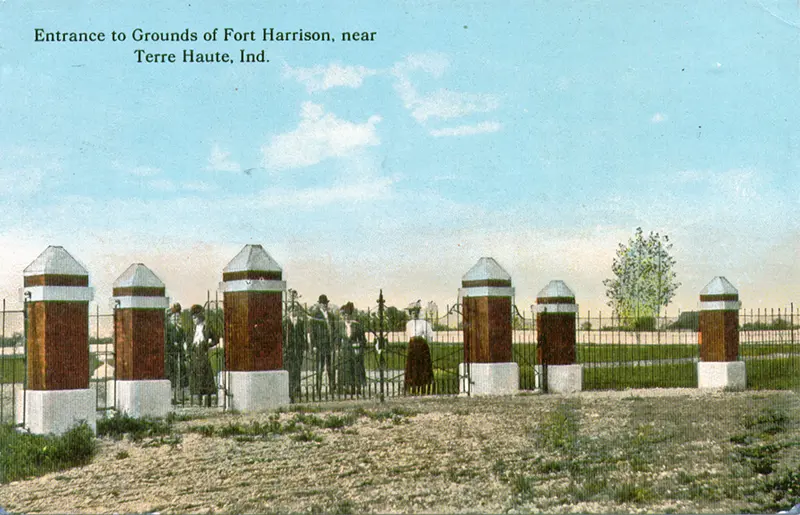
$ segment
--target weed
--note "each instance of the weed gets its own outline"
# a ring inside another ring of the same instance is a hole
[[[129,453],[126,451],[118,451],[115,456],[117,460],[125,459],[129,458]]]
[[[338,502],[334,508],[333,512],[340,515],[349,515],[353,514],[357,512],[357,508],[354,502],[350,500],[344,500]]]

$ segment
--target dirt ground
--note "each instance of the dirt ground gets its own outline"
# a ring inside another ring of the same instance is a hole
[[[569,396],[532,394],[498,398],[428,397],[392,399],[385,402],[345,402],[287,407],[278,414],[241,414],[195,411],[174,424],[171,435],[139,440],[99,438],[97,454],[90,465],[0,486],[0,507],[15,513],[263,513],[283,512],[392,513],[511,513],[534,512],[557,513],[717,513],[758,512],[777,498],[768,486],[798,467],[800,401],[794,392],[703,392],[693,389],[652,389],[617,392],[586,392]]]

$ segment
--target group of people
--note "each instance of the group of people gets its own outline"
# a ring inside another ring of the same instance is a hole
[[[283,355],[284,367],[289,373],[289,393],[293,400],[300,398],[303,371],[311,368],[314,378],[313,387],[318,398],[322,395],[323,378],[327,380],[327,392],[349,395],[359,395],[367,382],[365,355],[367,351],[367,339],[364,326],[356,320],[353,302],[348,302],[337,310],[331,309],[327,295],[320,295],[317,303],[307,313],[297,301],[297,292],[289,290],[286,316],[283,321]],[[174,305],[167,311],[169,317],[166,354],[167,373],[174,389],[183,392],[187,387],[190,395],[199,396],[206,405],[211,405],[211,396],[218,394],[208,351],[220,343],[220,333],[206,322],[204,307],[194,304],[189,311],[189,317],[185,316],[179,303]],[[419,306],[409,308],[412,318],[406,326],[409,343],[405,369],[405,387],[407,391],[422,393],[433,381],[432,361],[428,344],[433,334],[429,322],[419,319]]]
[[[323,377],[327,379],[328,391],[354,395],[360,393],[367,380],[364,359],[367,342],[365,331],[362,325],[354,319],[355,309],[352,302],[348,302],[339,309],[337,313],[330,309],[329,299],[323,293],[316,304],[307,315],[296,301],[296,292],[290,291],[289,295],[288,314],[284,321],[284,364],[289,373],[290,396],[295,399],[300,395],[303,365],[308,354],[314,362],[315,386],[316,394],[321,396]]]
[[[209,350],[219,344],[220,336],[207,322],[204,307],[194,304],[189,311],[190,318],[185,317],[180,303],[176,303],[169,309],[166,340],[166,363],[167,373],[173,388],[182,392],[188,387],[190,395],[199,397],[206,406],[210,406],[212,395],[217,395],[217,387],[210,360]]]

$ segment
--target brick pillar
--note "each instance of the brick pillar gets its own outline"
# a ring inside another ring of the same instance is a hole
[[[512,360],[512,298],[514,294],[510,276],[493,258],[483,257],[462,277],[462,287],[459,292],[462,302],[464,345],[464,362],[460,366],[460,376],[465,379],[461,384],[461,393],[469,393],[475,395],[500,395],[517,393],[519,388],[519,366]]]
[[[739,331],[738,313],[741,306],[737,289],[725,277],[717,276],[700,291],[699,339],[700,343],[700,360],[698,364],[698,388],[716,388],[745,389],[746,383],[745,362],[738,361]]]
[[[226,387],[231,409],[242,411],[262,411],[289,403],[288,372],[283,370],[282,355],[283,336],[282,321],[282,293],[286,288],[286,283],[282,279],[282,268],[260,245],[246,245],[238,255],[225,267],[220,288],[224,295],[224,325],[226,352],[226,368],[219,382]]]
[[[553,393],[570,393],[582,390],[582,366],[576,363],[576,316],[578,309],[574,294],[562,280],[553,280],[537,294],[536,319],[538,345],[541,350],[542,365],[546,367],[547,391]]]
[[[165,375],[165,311],[170,304],[165,294],[165,284],[143,264],[139,263],[131,265],[113,284],[115,336],[117,410],[133,417],[164,417],[170,412],[171,386]]]
[[[16,401],[16,420],[29,430],[36,434],[62,433],[84,420],[94,431],[96,417],[95,394],[89,387],[88,305],[93,296],[93,291],[88,285],[88,271],[60,246],[50,246],[24,270],[24,291],[28,321],[27,366],[27,390],[18,393]]]

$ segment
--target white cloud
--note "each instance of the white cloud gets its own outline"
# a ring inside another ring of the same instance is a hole
[[[450,136],[460,136],[499,132],[502,128],[502,124],[493,121],[491,122],[483,122],[472,125],[464,125],[440,129],[435,129],[430,131],[430,134],[435,137]]]
[[[223,150],[216,142],[212,147],[210,155],[208,159],[208,164],[206,168],[209,171],[234,172],[239,172],[242,170],[239,163],[231,160],[230,157],[231,153]]]
[[[666,120],[667,116],[662,113],[658,112],[652,116],[650,121],[653,123],[660,123]]]
[[[337,87],[359,88],[366,77],[376,75],[379,71],[360,66],[346,66],[335,62],[326,66],[317,66],[309,68],[294,68],[286,66],[284,70],[284,77],[292,78],[304,85],[309,93],[313,93]]]
[[[376,131],[376,126],[382,119],[377,115],[371,116],[365,123],[359,124],[340,119],[331,113],[325,113],[324,106],[306,101],[301,108],[301,119],[297,128],[290,132],[274,136],[268,144],[262,146],[263,166],[269,169],[288,169],[313,165],[329,158],[351,156],[360,148],[380,145],[380,140]]]
[[[441,77],[450,65],[445,55],[439,54],[412,54],[394,65],[392,72],[396,79],[394,87],[406,107],[417,121],[422,123],[432,118],[449,119],[461,117],[475,113],[483,113],[493,111],[499,107],[500,103],[497,95],[453,91],[449,89],[440,89],[427,93],[420,93],[411,78],[411,72],[421,70],[437,78]]]
[[[299,189],[295,190],[277,189],[265,190],[263,204],[268,207],[282,207],[313,208],[341,202],[356,203],[376,200],[387,197],[391,191],[391,185],[397,180],[383,177],[349,184],[342,184],[324,187]]]
[[[148,186],[152,189],[164,192],[173,192],[177,190],[177,186],[175,185],[173,181],[166,179],[156,179],[158,180],[149,181]]]
[[[712,170],[682,170],[676,174],[679,181],[686,183],[705,183],[715,190],[729,197],[741,200],[756,200],[761,197],[759,191],[763,185],[761,175],[757,170],[746,168],[736,168],[720,172]]]

